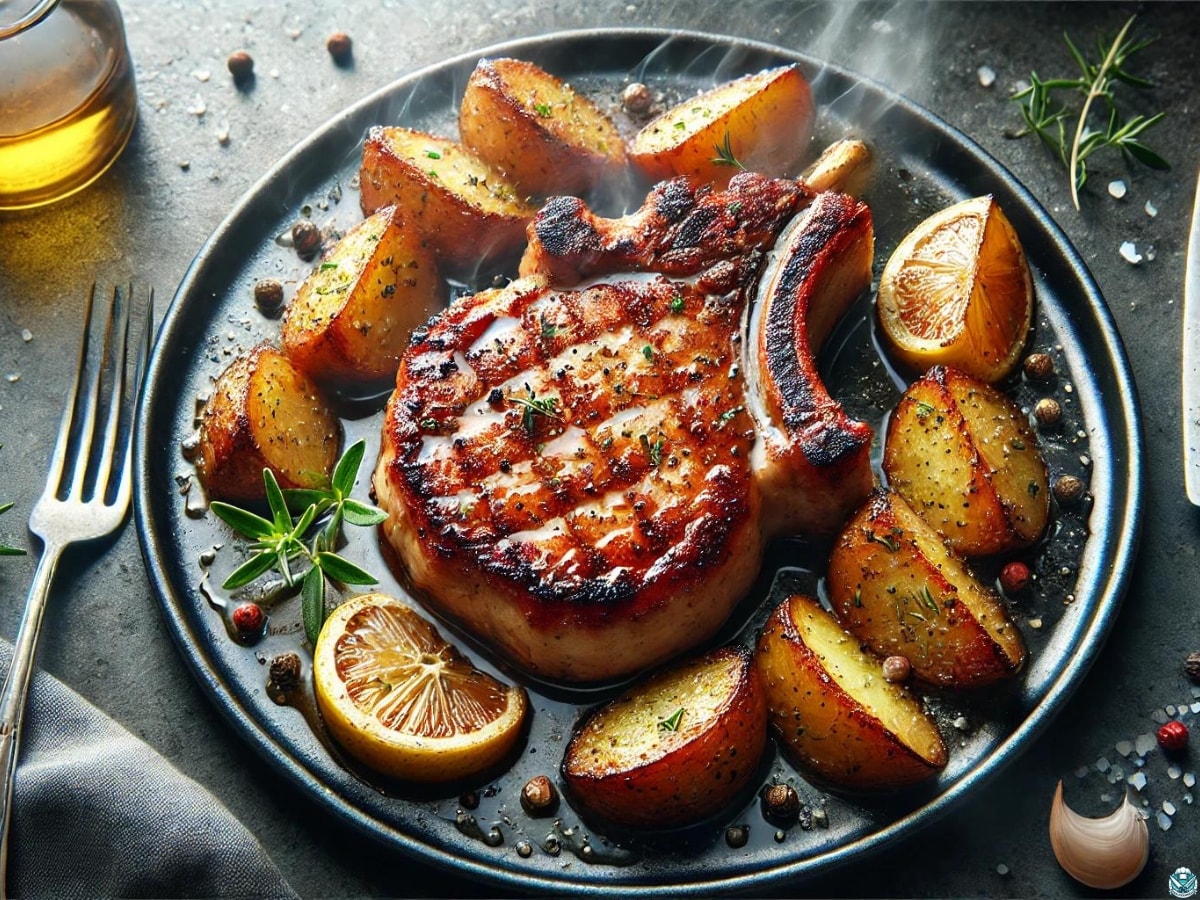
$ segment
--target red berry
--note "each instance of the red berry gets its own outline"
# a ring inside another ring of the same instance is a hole
[[[1025,563],[1018,561],[1013,561],[1004,566],[1000,573],[1000,583],[1005,593],[1010,595],[1022,592],[1029,587],[1032,576],[1031,570]]]
[[[1187,745],[1189,737],[1188,728],[1182,722],[1173,720],[1168,722],[1160,727],[1157,733],[1157,740],[1161,748],[1167,752],[1175,752],[1182,751]]]
[[[239,605],[232,611],[232,622],[239,635],[245,637],[256,637],[260,635],[265,623],[265,616],[262,609],[257,603],[248,602]]]

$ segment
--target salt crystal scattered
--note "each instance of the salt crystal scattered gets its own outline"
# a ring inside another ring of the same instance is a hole
[[[1158,210],[1151,201],[1147,201],[1144,208],[1145,212],[1148,216],[1153,218],[1157,216]]]
[[[1191,690],[1193,698],[1200,698],[1200,686],[1193,686]]]
[[[1110,784],[1119,784],[1123,779],[1123,774],[1114,768],[1107,774],[1107,779]]]
[[[1114,180],[1109,183],[1108,187],[1108,191],[1112,197],[1119,199],[1123,198],[1127,192],[1127,187],[1124,181],[1120,180]]]
[[[1178,812],[1177,808],[1170,800],[1164,800],[1162,803],[1162,809],[1167,815],[1172,816]]]
[[[1167,716],[1172,716],[1172,717],[1176,715],[1176,708],[1173,704],[1169,704],[1165,706],[1165,712]]]
[[[272,68],[268,73],[271,78],[276,80],[280,78],[280,73],[278,69]]]
[[[1127,740],[1120,740],[1115,746],[1116,751],[1122,756],[1127,757],[1133,752],[1133,745],[1131,741]]]
[[[996,870],[997,874],[1004,876],[1008,875],[1010,871],[1009,867],[1002,863],[997,865]]]
[[[1076,777],[1081,779],[1085,778],[1089,773],[1091,769],[1087,766],[1079,766],[1075,771]]]
[[[197,97],[193,105],[188,108],[188,113],[198,117],[204,116],[207,111],[206,103],[201,98]]]
[[[1197,781],[1196,776],[1194,772],[1189,772],[1184,774],[1183,779],[1183,783],[1186,787],[1190,788],[1195,786]]]
[[[222,122],[215,134],[216,139],[221,146],[227,146],[230,141],[230,132],[228,122]]]
[[[1143,756],[1150,752],[1157,744],[1155,736],[1149,733],[1145,733],[1137,736],[1135,745],[1137,753],[1141,756]]]
[[[977,71],[979,82],[983,87],[987,88],[992,86],[996,79],[996,73],[991,67],[984,65],[979,67]]]
[[[1127,241],[1121,244],[1120,250],[1120,254],[1124,260],[1132,265],[1137,265],[1141,263],[1143,257],[1138,252],[1136,246],[1133,242]]]
[[[1153,261],[1156,257],[1156,252],[1155,248],[1151,245],[1146,251],[1145,256],[1146,261]]]
[[[27,328],[22,330],[21,335],[23,341],[27,343],[33,340],[33,333]]]
[[[1170,829],[1173,823],[1169,815],[1160,811],[1156,817],[1159,828],[1163,831],[1166,831]]]
[[[1200,714],[1200,700],[1191,704],[1190,708],[1191,712]]]
[[[1079,458],[1082,466],[1087,467],[1091,465],[1090,457],[1086,454],[1081,454]]]
[[[966,717],[960,716],[952,722],[954,728],[961,731],[965,731],[969,729],[969,723]]]
[[[1168,767],[1168,775],[1172,780],[1176,780],[1180,779],[1183,773],[1181,768],[1178,764],[1173,764]]]
[[[875,20],[871,26],[871,30],[882,34],[889,34],[895,30],[889,21],[883,20]]]
[[[1184,803],[1191,806],[1194,802],[1194,796],[1189,792],[1184,794],[1182,798]]]
[[[207,70],[196,70],[192,72],[192,76],[202,83],[210,81],[211,73]]]
[[[1151,718],[1157,723],[1161,725],[1166,723],[1169,717],[1164,709],[1156,709],[1151,714]]]
[[[1147,761],[1142,757],[1139,756],[1134,758],[1134,765],[1139,769],[1144,767]]]
[[[1040,618],[1032,618],[1028,620],[1028,625],[1032,628],[1036,630],[1041,628],[1043,624],[1043,620]]]
[[[1137,791],[1141,791],[1147,784],[1147,777],[1144,772],[1139,771],[1130,776],[1127,780],[1127,783]]]
[[[15,372],[7,375],[7,381],[10,383],[15,383],[20,380],[21,376],[19,372]]]

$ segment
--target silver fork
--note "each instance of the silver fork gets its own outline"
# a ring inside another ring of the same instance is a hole
[[[28,528],[43,541],[43,552],[38,563],[18,631],[9,672],[0,696],[0,766],[4,779],[0,808],[0,898],[6,895],[9,825],[11,820],[14,777],[17,764],[20,728],[47,597],[60,556],[68,544],[100,538],[113,532],[124,522],[130,504],[132,416],[127,393],[134,397],[148,355],[153,327],[153,291],[149,296],[135,368],[134,391],[127,392],[128,347],[132,285],[123,301],[119,291],[114,290],[100,341],[93,339],[91,324],[97,290],[94,284],[88,297],[75,379],[69,389],[44,491],[32,510]]]

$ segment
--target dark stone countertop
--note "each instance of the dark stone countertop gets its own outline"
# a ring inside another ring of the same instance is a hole
[[[1179,413],[1179,327],[1186,238],[1200,148],[1197,49],[1200,9],[1192,4],[1002,3],[794,4],[785,2],[703,3],[696,0],[607,0],[530,3],[489,0],[467,5],[406,0],[268,3],[233,0],[127,0],[122,4],[140,88],[140,121],[131,144],[111,171],[89,189],[55,206],[0,218],[0,375],[0,403],[0,498],[16,506],[0,523],[0,539],[34,549],[20,522],[40,491],[77,335],[79,309],[91,279],[139,279],[169,298],[198,250],[231,207],[289,148],[354,100],[423,65],[516,37],[598,26],[680,27],[752,38],[811,53],[883,81],[970,135],[1020,179],[1065,231],[1098,281],[1125,343],[1144,410],[1146,514],[1132,583],[1114,630],[1073,699],[1030,749],[953,813],[869,860],[783,892],[850,896],[1087,895],[1055,865],[1045,833],[1054,783],[1103,758],[1118,762],[1117,743],[1155,730],[1154,711],[1197,699],[1180,666],[1187,652],[1200,649],[1200,578],[1196,564],[1200,519],[1183,494]],[[219,796],[258,836],[293,885],[305,896],[493,894],[380,850],[321,811],[249,750],[200,691],[167,632],[146,577],[134,527],[113,543],[73,553],[60,573],[39,664],[72,686]],[[1157,85],[1138,99],[1138,109],[1169,114],[1146,138],[1175,168],[1161,173],[1098,157],[1080,212],[1071,208],[1064,172],[1035,138],[1012,139],[1022,122],[1007,94],[1033,70],[1046,77],[1071,71],[1063,31],[1090,48],[1100,33],[1112,35],[1134,11],[1143,32],[1156,38],[1137,66]],[[1165,897],[1170,874],[1181,865],[1200,872],[1200,809],[1178,800],[1184,791],[1156,749],[1147,762],[1153,804],[1172,796],[1180,808],[1166,832],[1151,822],[1151,862],[1125,894]],[[0,588],[15,600],[0,608],[0,632],[13,636],[34,555],[0,564]],[[228,53],[243,46],[256,58],[258,78],[251,91],[236,91],[224,66]],[[355,39],[353,66],[332,66],[323,40],[337,28]],[[1118,253],[1123,242],[1134,241],[1145,259],[1132,266]],[[1124,199],[1109,197],[1104,185],[1119,176],[1130,186]],[[995,85],[983,87],[977,70],[994,69]],[[1196,741],[1182,769],[1199,769]]]

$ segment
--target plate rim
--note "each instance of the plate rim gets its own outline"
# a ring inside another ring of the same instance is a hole
[[[1077,641],[1079,649],[1056,670],[1043,695],[1017,726],[944,790],[888,825],[836,847],[758,871],[663,887],[678,895],[696,895],[718,889],[744,889],[822,874],[891,844],[948,813],[1014,761],[1053,720],[1083,680],[1112,629],[1130,581],[1143,519],[1144,485],[1142,415],[1131,367],[1108,305],[1077,249],[1027,187],[978,143],[933,112],[871,78],[803,52],[754,39],[686,29],[605,27],[566,30],[508,40],[449,57],[406,73],[362,97],[329,118],[293,146],[248,188],[204,243],[187,268],[160,325],[137,408],[134,459],[139,476],[135,498],[135,518],[147,572],[171,634],[189,671],[240,738],[299,788],[302,795],[384,846],[406,852],[427,864],[444,864],[482,884],[609,895],[644,890],[646,883],[550,879],[535,871],[512,871],[453,854],[383,822],[331,790],[266,727],[213,673],[212,656],[186,617],[158,554],[160,536],[148,476],[151,453],[171,450],[152,446],[155,386],[165,361],[164,347],[175,339],[185,301],[199,282],[206,260],[251,210],[256,198],[287,172],[320,140],[373,106],[428,77],[491,55],[515,55],[544,45],[582,41],[651,40],[661,45],[673,39],[742,50],[811,64],[863,83],[909,114],[932,124],[960,150],[985,163],[989,173],[1018,197],[1040,227],[1050,234],[1094,315],[1112,370],[1123,432],[1119,446],[1127,452],[1119,471],[1127,477],[1121,518],[1109,528],[1116,533],[1111,570],[1099,587],[1095,612]]]

